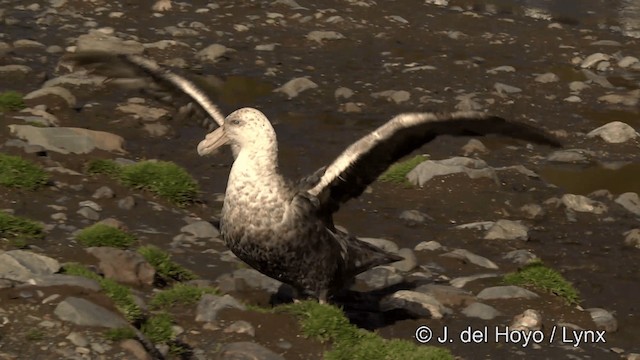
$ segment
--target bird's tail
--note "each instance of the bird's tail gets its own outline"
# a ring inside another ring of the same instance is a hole
[[[353,239],[348,243],[349,251],[349,262],[348,260],[349,273],[353,276],[368,270],[374,267],[398,261],[404,260],[404,258],[398,255],[389,252],[363,241],[357,239]]]

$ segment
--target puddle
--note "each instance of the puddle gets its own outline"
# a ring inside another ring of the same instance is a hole
[[[251,77],[241,76],[229,76],[223,84],[220,90],[220,100],[227,104],[237,106],[251,106],[251,104],[255,104],[258,98],[271,94],[275,87],[271,84]]]
[[[633,192],[640,193],[640,163],[631,163],[617,168],[609,168],[602,164],[585,166],[551,165],[545,166],[539,173],[544,180],[561,188],[566,192],[576,194],[585,195],[597,190],[606,189],[616,195],[627,192]]]

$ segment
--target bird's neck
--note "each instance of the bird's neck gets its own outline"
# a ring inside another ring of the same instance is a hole
[[[252,185],[256,188],[270,188],[274,191],[280,190],[285,185],[285,181],[279,173],[278,168],[278,161],[277,148],[271,148],[266,151],[262,149],[243,148],[238,153],[232,167],[230,174],[228,187],[236,186]]]

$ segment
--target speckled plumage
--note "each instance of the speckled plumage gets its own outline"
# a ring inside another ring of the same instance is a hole
[[[200,155],[206,155],[225,144],[231,145],[235,159],[229,177],[220,225],[223,239],[234,254],[260,272],[302,290],[307,290],[323,301],[332,293],[350,283],[354,276],[375,266],[403,259],[335,229],[332,216],[344,202],[358,196],[394,162],[440,135],[468,136],[498,134],[552,146],[559,146],[559,142],[547,133],[531,125],[514,122],[476,112],[435,113],[414,113],[400,114],[351,145],[330,164],[296,183],[284,179],[278,170],[278,146],[275,132],[266,116],[257,109],[245,108],[235,111],[224,119],[217,107],[191,82],[139,56],[100,54],[93,53],[86,55],[73,55],[68,59],[77,64],[93,66],[98,72],[122,74],[138,73],[154,81],[165,84],[192,98],[219,126],[199,143],[197,150]]]

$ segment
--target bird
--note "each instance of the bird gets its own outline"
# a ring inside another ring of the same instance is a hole
[[[213,155],[221,146],[230,145],[234,159],[229,175],[220,220],[221,235],[227,247],[240,259],[261,273],[292,286],[298,294],[305,293],[316,298],[321,303],[325,303],[352,283],[355,276],[374,267],[403,260],[401,256],[365,242],[335,226],[332,215],[346,202],[361,195],[389,166],[440,135],[473,136],[496,134],[554,147],[561,146],[560,142],[548,132],[532,125],[474,111],[462,111],[446,113],[416,112],[399,114],[350,145],[330,163],[307,176],[297,180],[287,179],[279,172],[277,135],[270,121],[262,111],[249,107],[238,109],[225,117],[219,109],[193,82],[139,55],[87,54],[68,55],[65,60],[104,73],[128,73],[113,68],[125,66],[133,73],[137,72],[188,96],[199,105],[218,126],[196,145],[199,156]]]

